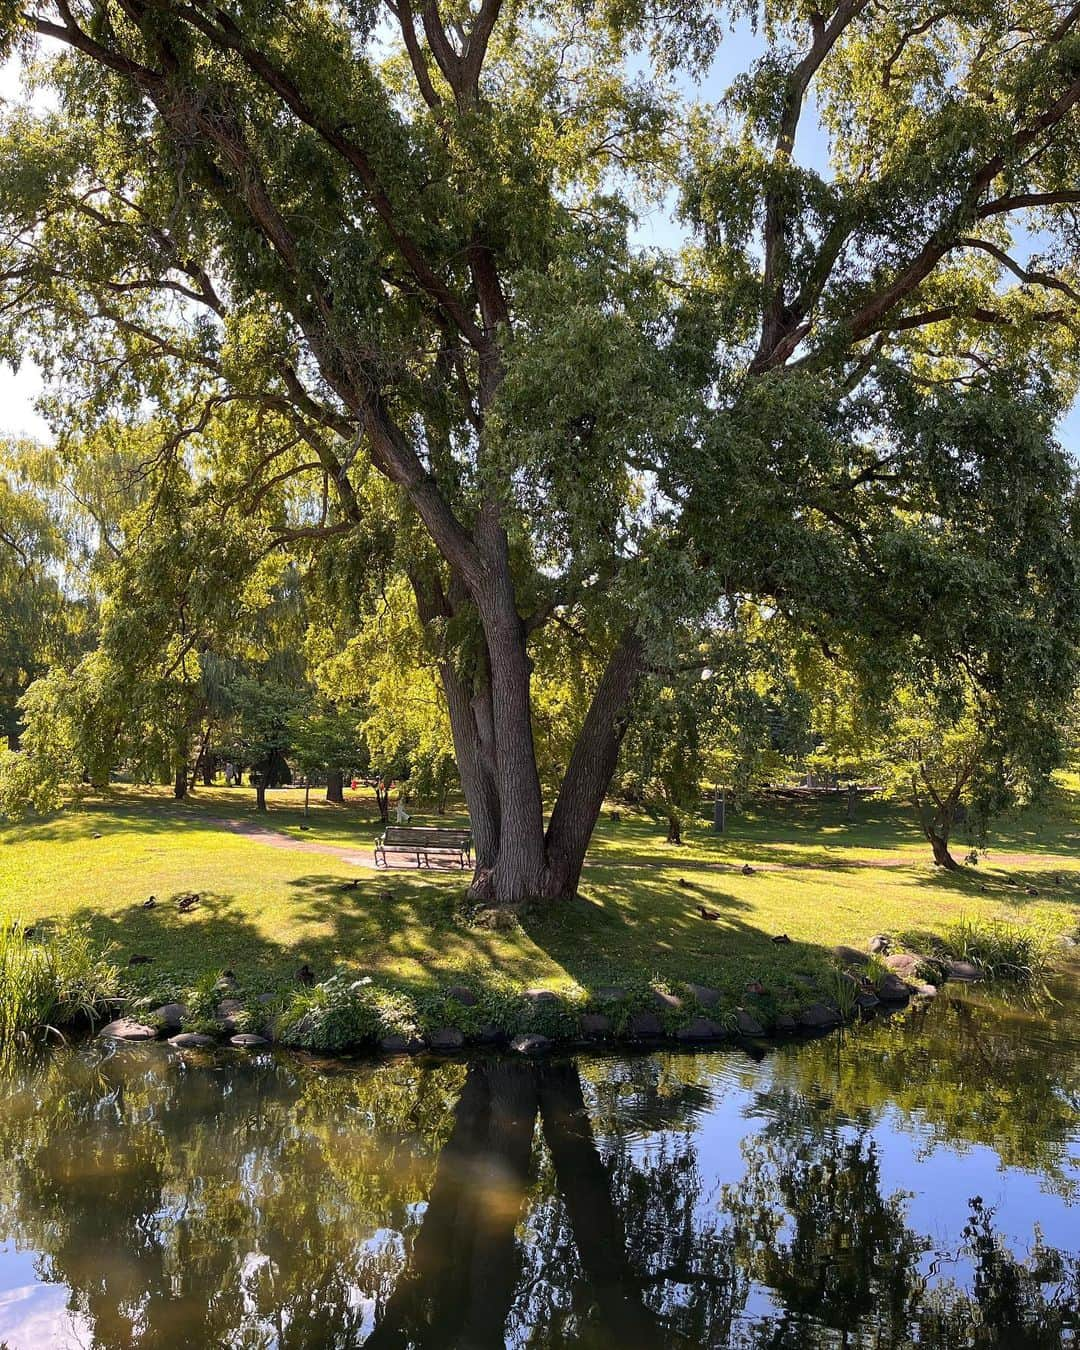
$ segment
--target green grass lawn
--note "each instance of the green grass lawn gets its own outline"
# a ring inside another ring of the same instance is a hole
[[[231,967],[248,990],[290,988],[299,963],[307,961],[321,978],[341,962],[361,971],[388,974],[420,990],[497,971],[518,983],[558,988],[654,979],[712,984],[737,1003],[750,979],[762,979],[779,1009],[806,1004],[806,975],[826,989],[834,943],[861,945],[876,931],[941,931],[962,917],[1032,921],[1062,931],[1075,928],[1080,890],[1080,783],[1067,779],[1044,808],[1002,823],[986,861],[953,876],[932,867],[928,849],[903,806],[873,801],[860,803],[856,822],[846,822],[844,801],[773,804],[730,816],[728,834],[713,837],[703,821],[681,849],[664,844],[662,827],[644,818],[603,819],[596,833],[578,900],[526,918],[521,927],[500,933],[467,924],[456,911],[465,886],[460,873],[371,872],[332,852],[292,851],[222,828],[221,819],[247,820],[309,843],[351,850],[368,857],[379,826],[370,793],[353,794],[344,808],[313,800],[306,831],[301,789],[271,792],[269,814],[257,816],[251,789],[199,788],[189,802],[175,803],[165,789],[117,789],[104,798],[86,798],[46,821],[0,827],[0,912],[28,922],[77,919],[114,946],[119,963],[138,953],[154,958],[126,976],[130,987],[147,993],[192,983],[205,973]],[[192,913],[177,913],[176,896],[194,890],[202,899]],[[995,854],[1032,854],[1022,865],[997,866]],[[714,923],[698,917],[700,903],[721,914]],[[154,910],[139,907],[150,893],[159,899]],[[769,941],[780,932],[793,939],[788,946]]]

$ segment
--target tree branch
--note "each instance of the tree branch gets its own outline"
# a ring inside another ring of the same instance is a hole
[[[790,74],[774,148],[773,173],[780,173],[791,158],[804,100],[814,76],[844,30],[866,7],[870,0],[841,0],[827,23],[821,14],[812,13],[813,42],[809,50]],[[751,364],[751,371],[764,370],[774,359],[775,348],[789,330],[792,318],[786,311],[783,274],[787,258],[787,212],[783,193],[774,187],[767,193],[765,202],[763,287],[764,305],[761,335],[757,352]],[[787,355],[797,344],[797,340],[789,346]]]
[[[991,255],[1019,279],[1027,283],[1058,290],[1080,304],[1080,293],[1056,275],[1022,267],[1002,249],[989,241],[979,238],[963,236],[957,240],[957,246],[978,249]]]

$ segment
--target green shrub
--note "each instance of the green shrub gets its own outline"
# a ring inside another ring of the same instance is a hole
[[[886,978],[894,972],[886,965],[882,956],[876,953],[870,953],[867,958],[865,970],[866,977],[875,990],[880,990]]]
[[[278,1026],[278,1036],[284,1043],[313,1050],[335,1052],[370,1043],[390,1034],[417,1035],[419,1022],[414,1002],[405,992],[391,988],[376,987],[368,977],[358,979],[352,973],[341,971],[310,989],[295,994],[283,1013]]]
[[[109,959],[109,950],[99,951],[85,930],[74,926],[55,929],[40,937],[30,935],[20,922],[0,918],[0,1045],[27,1043],[78,1022],[91,1022],[108,1017],[111,1002],[118,994],[119,970]]]

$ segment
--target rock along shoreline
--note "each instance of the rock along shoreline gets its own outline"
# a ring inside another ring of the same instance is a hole
[[[443,1014],[425,1027],[371,1028],[351,1038],[347,1032],[331,1046],[320,1042],[317,1006],[292,1017],[271,993],[244,1000],[235,977],[229,971],[218,981],[212,1018],[194,1018],[189,1007],[177,1000],[140,1013],[115,1009],[120,1014],[96,1032],[97,1038],[118,1043],[160,1041],[187,1053],[227,1048],[250,1053],[276,1046],[333,1057],[459,1054],[474,1049],[497,1049],[525,1056],[543,1055],[553,1050],[687,1048],[816,1037],[852,1023],[898,1010],[913,1000],[932,998],[945,980],[971,982],[983,979],[983,970],[969,962],[926,957],[910,952],[888,953],[888,940],[872,938],[870,952],[839,945],[832,953],[838,964],[833,997],[809,988],[807,1005],[792,1014],[771,1009],[766,989],[752,981],[741,1006],[721,1008],[723,994],[710,986],[688,982],[677,989],[600,985],[576,1000],[542,987],[516,993],[500,1021],[489,1016],[482,995],[466,985],[448,985],[434,996]],[[361,997],[375,986],[365,977],[347,986]]]

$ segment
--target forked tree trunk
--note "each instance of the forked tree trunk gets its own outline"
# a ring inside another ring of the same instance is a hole
[[[452,580],[449,593],[432,576],[411,576],[421,623],[443,632],[446,619],[458,619],[465,625],[470,610],[480,631],[461,666],[461,651],[439,657],[438,668],[447,705],[459,774],[470,818],[476,864],[470,895],[487,903],[506,904],[575,896],[585,854],[614,771],[627,723],[627,711],[645,664],[642,642],[630,629],[619,640],[591,701],[546,827],[533,736],[527,631],[516,606],[505,535],[488,521],[480,530],[487,567],[483,586]]]
[[[627,710],[643,668],[643,646],[634,632],[627,632],[617,645],[591,701],[545,831],[532,734],[529,669],[524,632],[503,638],[509,658],[487,657],[487,667],[502,667],[501,700],[487,689],[483,673],[475,674],[470,690],[452,668],[441,667],[462,784],[470,816],[477,863],[471,894],[487,903],[502,904],[573,897],[576,893],[587,848],[614,771],[627,723]]]
[[[327,776],[326,801],[335,804],[344,804],[344,773],[340,770],[329,770]]]

